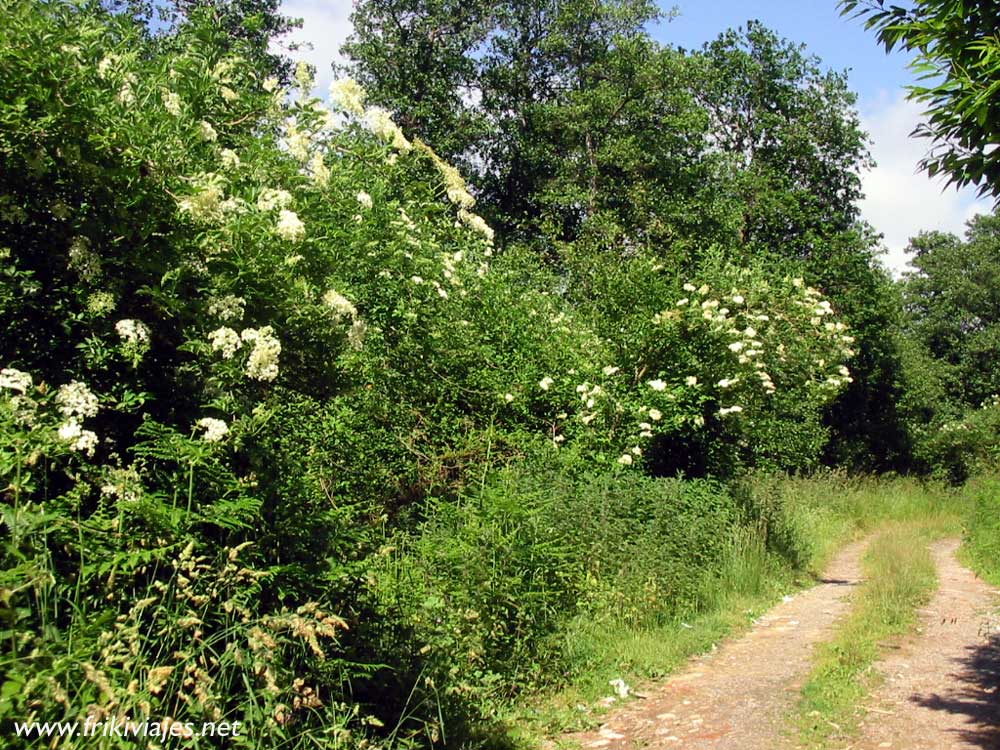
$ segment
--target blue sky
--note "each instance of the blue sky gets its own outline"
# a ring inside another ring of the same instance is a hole
[[[653,35],[662,42],[693,49],[714,38],[724,29],[741,25],[748,20],[759,20],[782,36],[798,43],[804,43],[810,52],[820,57],[826,67],[841,71],[848,70],[851,87],[863,98],[878,98],[880,90],[900,90],[910,79],[905,56],[899,53],[888,55],[876,44],[873,34],[865,31],[861,20],[841,16],[834,0],[811,0],[807,2],[784,0],[750,3],[733,0],[714,0],[710,2],[696,2],[681,0],[675,4],[681,14],[672,21],[660,23]],[[803,14],[803,7],[810,9]]]
[[[858,96],[858,109],[872,142],[870,148],[878,166],[861,176],[866,197],[861,206],[863,215],[884,237],[886,265],[897,274],[906,268],[904,249],[908,238],[921,230],[934,229],[963,233],[965,223],[974,213],[991,211],[991,202],[975,200],[974,191],[942,190],[943,182],[930,180],[915,167],[926,150],[926,142],[908,136],[920,120],[921,108],[905,100],[904,86],[913,80],[902,53],[887,55],[859,20],[840,16],[836,0],[766,0],[758,3],[735,0],[666,0],[664,8],[677,7],[680,16],[653,29],[653,35],[662,42],[695,50],[727,28],[740,26],[750,19],[757,19],[791,41],[805,44],[809,52],[820,57],[825,67],[847,72],[849,83]],[[331,78],[330,67],[350,29],[351,0],[285,0],[283,9],[286,14],[304,19],[304,27],[293,36],[295,41],[311,43],[312,47],[293,54],[318,66],[320,91],[324,93]]]

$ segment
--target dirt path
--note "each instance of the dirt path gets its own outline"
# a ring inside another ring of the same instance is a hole
[[[637,700],[612,714],[598,730],[564,737],[584,748],[605,748],[613,750],[680,748],[687,750],[774,750],[786,744],[786,718],[798,697],[801,681],[808,674],[814,645],[829,638],[835,621],[849,609],[849,596],[860,577],[860,559],[866,543],[858,542],[845,547],[831,563],[822,582],[771,609],[744,637],[726,643],[709,655],[695,658],[687,668],[653,690],[647,699]]]
[[[959,564],[954,556],[958,541],[947,540],[932,547],[938,567],[940,587],[929,605],[921,611],[921,632],[879,663],[877,667],[886,682],[867,704],[869,712],[864,721],[861,741],[846,744],[844,750],[872,750],[878,748],[898,748],[902,750],[1000,750],[1000,624],[990,606],[997,604],[997,592]]]

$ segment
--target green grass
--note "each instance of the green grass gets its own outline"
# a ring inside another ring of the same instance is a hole
[[[565,634],[565,650],[574,671],[568,684],[558,691],[535,697],[515,707],[506,718],[520,748],[536,748],[541,737],[595,726],[610,707],[599,703],[614,693],[608,682],[621,678],[636,689],[673,672],[693,655],[711,650],[722,638],[746,630],[755,619],[779,599],[805,581],[767,549],[760,534],[744,528],[731,542],[721,575],[705,583],[699,612],[652,627],[637,628],[623,627],[609,620],[590,618],[579,618]]]
[[[871,543],[864,556],[864,581],[855,593],[850,614],[839,627],[834,638],[819,649],[811,674],[802,689],[797,720],[801,742],[807,748],[823,748],[836,741],[851,737],[856,731],[860,714],[860,704],[878,682],[871,668],[882,652],[884,642],[909,632],[917,621],[916,610],[929,600],[937,584],[935,565],[928,544],[934,539],[959,533],[959,516],[940,515],[929,518],[890,523]]]
[[[879,540],[868,559],[877,577],[890,572],[891,588],[866,587],[866,611],[876,618],[872,622],[894,622],[889,612],[908,608],[917,595],[910,593],[907,569],[891,564],[896,555],[925,549],[928,538],[960,532],[958,518],[966,508],[962,497],[941,486],[900,479],[849,478],[838,473],[812,478],[754,478],[743,489],[757,516],[732,539],[722,571],[704,582],[696,611],[682,618],[641,628],[626,627],[612,618],[591,617],[575,620],[562,636],[569,665],[560,689],[527,697],[507,711],[504,723],[511,729],[517,747],[537,748],[540,738],[595,726],[611,708],[603,704],[613,692],[608,681],[620,678],[641,692],[682,665],[693,655],[707,651],[724,638],[741,633],[784,594],[813,583],[833,554],[845,543],[892,523],[891,531]],[[880,633],[889,631],[880,627],[870,633],[875,652],[859,652],[846,659],[850,673],[856,674],[875,659]],[[916,589],[922,592],[927,580],[915,571]],[[895,541],[904,531],[910,543]],[[818,683],[816,697],[828,691]],[[829,670],[829,678],[837,677],[842,670]],[[921,541],[913,545],[913,534]]]
[[[959,554],[960,561],[975,571],[978,575],[996,586],[1000,586],[1000,478],[992,476],[984,476],[973,479],[965,486],[964,491],[970,502],[970,507],[966,515],[964,542]]]

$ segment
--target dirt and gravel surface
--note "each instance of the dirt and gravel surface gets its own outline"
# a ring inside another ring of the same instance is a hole
[[[745,636],[722,644],[710,654],[693,659],[689,666],[648,692],[647,698],[636,700],[609,715],[605,723],[596,730],[564,737],[583,748],[605,748],[609,750],[657,749],[712,750],[775,750],[785,745],[787,717],[795,703],[801,683],[809,671],[814,645],[830,638],[834,623],[849,610],[849,595],[860,579],[864,541],[846,546],[833,561],[819,584],[784,601],[762,616]]]
[[[691,661],[686,668],[633,701],[610,713],[598,730],[563,736],[557,746],[622,750],[777,750],[801,748],[788,722],[811,664],[815,645],[831,638],[836,622],[849,610],[851,590],[860,582],[863,541],[842,549],[819,584],[781,603],[755,622],[751,632]],[[900,645],[887,644],[889,654],[875,666],[885,681],[865,703],[860,735],[832,745],[839,750],[1000,750],[1000,621],[996,618],[997,592],[956,561],[957,540],[937,542],[932,549],[939,569],[940,586],[929,605],[921,610],[921,628]]]
[[[938,566],[939,588],[928,606],[921,611],[921,631],[891,651],[876,667],[884,679],[882,686],[866,704],[867,713],[862,726],[861,739],[843,744],[844,750],[872,750],[886,748],[905,750],[1000,750],[1000,621],[996,615],[997,592],[959,564],[954,556],[959,542],[947,539],[932,548]]]

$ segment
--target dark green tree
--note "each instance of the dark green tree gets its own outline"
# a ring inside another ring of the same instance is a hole
[[[358,3],[352,18],[356,30],[343,49],[353,61],[351,71],[367,89],[372,100],[393,110],[405,127],[471,174],[485,214],[507,239],[536,237],[545,209],[562,203],[549,190],[553,181],[565,174],[566,159],[578,159],[591,168],[597,148],[592,138],[587,156],[587,137],[573,120],[592,109],[594,117],[586,125],[602,125],[602,135],[620,132],[620,109],[640,92],[631,78],[632,91],[624,93],[607,109],[579,101],[581,95],[635,67],[650,49],[643,26],[659,17],[655,4],[645,0],[576,0],[565,2],[529,0],[459,3],[442,0],[366,0]],[[565,215],[561,221],[572,225],[575,218]],[[595,181],[584,175],[585,184],[595,187]],[[584,199],[583,213],[593,209]]]
[[[866,28],[875,30],[879,41],[889,53],[897,46],[914,54],[910,65],[919,82],[908,87],[910,99],[927,106],[926,119],[913,133],[931,139],[932,151],[920,164],[932,175],[941,173],[957,186],[978,185],[980,194],[1000,198],[1000,151],[995,147],[1000,141],[1000,15],[1000,4],[994,0],[959,2],[952,0],[918,0],[906,7],[896,5],[886,6],[883,0],[841,0],[842,13],[864,17]]]
[[[756,22],[749,22],[744,29],[728,31],[702,49],[702,75],[691,81],[692,92],[710,116],[713,145],[731,156],[735,167],[735,187],[743,204],[741,238],[749,253],[776,252],[785,257],[825,262],[829,253],[844,251],[843,242],[830,242],[851,233],[853,246],[864,255],[872,244],[859,230],[858,200],[862,197],[859,171],[871,164],[864,133],[854,106],[856,100],[843,74],[822,69],[819,59]]]
[[[953,234],[938,232],[923,233],[912,239],[908,248],[914,255],[912,262],[915,270],[906,275],[902,283],[908,333],[921,342],[933,357],[943,363],[950,374],[949,387],[953,398],[966,407],[978,407],[984,400],[1000,391],[1000,363],[996,357],[1000,346],[1000,215],[977,216],[969,224],[964,241]]]

